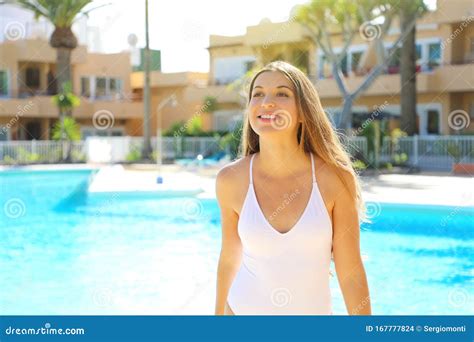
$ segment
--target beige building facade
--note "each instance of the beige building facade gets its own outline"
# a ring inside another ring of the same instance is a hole
[[[57,93],[56,74],[56,50],[50,47],[48,41],[43,39],[25,39],[21,40],[7,40],[0,44],[0,112],[1,140],[51,140],[51,129],[59,117],[58,108],[52,103],[52,96]],[[130,77],[132,68],[129,53],[107,54],[88,53],[86,46],[80,46],[72,52],[72,85],[74,93],[80,97],[80,105],[73,110],[73,116],[80,125],[83,138],[92,135],[141,135],[142,127],[143,103],[134,100]]]

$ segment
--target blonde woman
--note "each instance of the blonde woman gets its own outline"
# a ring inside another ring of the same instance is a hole
[[[331,255],[333,255],[337,275],[348,313],[366,315],[371,313],[368,285],[359,247],[359,219],[364,215],[359,184],[348,155],[343,149],[322,107],[314,86],[300,70],[285,62],[272,62],[256,74],[250,84],[249,99],[242,136],[242,157],[220,170],[216,182],[216,191],[222,219],[222,244],[218,267],[215,314],[223,315],[332,315],[331,298],[329,284]]]

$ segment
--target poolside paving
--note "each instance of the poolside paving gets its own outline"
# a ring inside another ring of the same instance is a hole
[[[215,198],[215,178],[220,167],[194,167],[188,168],[175,165],[163,165],[159,173],[156,165],[151,164],[115,165],[82,164],[66,164],[64,165],[40,165],[16,167],[1,166],[0,170],[29,170],[100,169],[89,188],[90,192],[124,192],[141,191],[165,193],[172,192],[176,195],[196,194],[197,198]],[[449,173],[438,173],[404,174],[386,174],[361,177],[364,201],[378,202],[401,203],[435,205],[460,206],[474,206],[474,177],[466,176],[454,176]],[[157,175],[162,175],[164,180],[163,184],[157,184]]]
[[[435,205],[460,206],[474,206],[474,177],[466,176],[454,176],[447,172],[428,172],[417,174],[382,174],[374,176],[364,176],[360,177],[363,193],[364,201],[378,202],[401,203]],[[199,180],[198,182],[204,191],[196,196],[199,198],[215,198],[215,178],[220,168],[199,168],[191,170],[181,171],[173,165],[166,165],[164,168],[165,172],[175,173],[179,173],[182,178],[183,182],[193,182],[196,176]]]

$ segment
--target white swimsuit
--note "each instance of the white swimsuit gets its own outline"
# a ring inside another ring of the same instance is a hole
[[[329,281],[329,273],[332,244],[332,224],[317,184],[314,169],[313,155],[311,153],[312,175],[312,191],[307,205],[297,223],[286,233],[280,233],[272,227],[265,217],[258,203],[253,185],[252,168],[255,153],[251,158],[249,187],[238,222],[238,231],[243,247],[243,257],[241,266],[229,291],[227,301],[232,311],[237,315],[332,315]]]

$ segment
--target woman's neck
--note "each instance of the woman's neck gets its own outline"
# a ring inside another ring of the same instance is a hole
[[[269,141],[260,141],[260,151],[257,157],[260,171],[265,174],[270,175],[276,178],[285,178],[295,174],[308,166],[309,154],[305,153],[298,145],[296,142],[293,144],[287,142]]]

